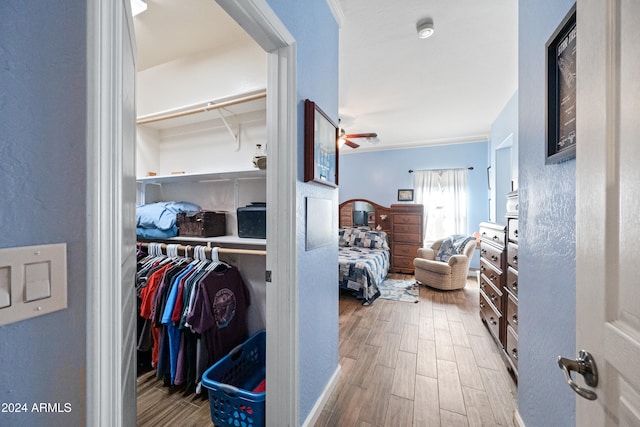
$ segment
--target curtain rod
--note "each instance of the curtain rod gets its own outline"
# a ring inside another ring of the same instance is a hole
[[[168,113],[163,113],[145,116],[138,118],[137,124],[143,124],[180,117],[193,114],[209,111],[242,103],[266,97],[267,95],[266,90],[255,94],[243,96],[238,98],[223,102],[216,103],[216,101],[209,101],[203,106],[193,108],[186,110]]]
[[[225,248],[217,247],[218,253],[221,254],[232,254],[255,255],[261,255],[266,256],[266,250],[259,250],[239,249]],[[186,253],[193,253],[193,251],[196,246],[190,246],[178,245],[176,250]],[[148,247],[150,242],[139,242],[136,244],[142,247]],[[211,253],[213,249],[212,247],[207,247],[203,246],[207,254]],[[161,249],[166,251],[168,245],[164,243],[161,243]]]
[[[441,168],[431,169],[427,169],[415,170],[418,171],[437,171],[450,170],[454,170],[465,169],[472,170],[475,168],[472,166],[470,166],[466,168]],[[412,173],[415,171],[412,169],[411,169],[407,172]]]

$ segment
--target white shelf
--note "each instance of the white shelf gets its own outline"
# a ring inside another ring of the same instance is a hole
[[[249,169],[251,170],[233,171],[228,171],[205,173],[179,174],[153,176],[137,178],[137,182],[141,184],[155,184],[189,182],[195,182],[218,181],[240,179],[266,178],[266,170],[256,169]]]
[[[241,238],[237,236],[229,235],[224,236],[210,237],[201,237],[179,236],[169,238],[157,239],[140,239],[141,241],[170,242],[175,243],[179,243],[183,242],[188,244],[191,243],[194,245],[209,246],[215,247],[216,246],[228,248],[257,249],[266,249],[266,239],[245,238]]]

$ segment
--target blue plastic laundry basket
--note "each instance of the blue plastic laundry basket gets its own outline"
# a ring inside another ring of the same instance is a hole
[[[265,400],[266,392],[252,392],[265,379],[266,365],[266,332],[263,330],[256,333],[243,343],[234,349],[203,373],[202,383],[208,391],[211,417],[212,421],[216,426],[225,427],[262,427],[265,423]]]

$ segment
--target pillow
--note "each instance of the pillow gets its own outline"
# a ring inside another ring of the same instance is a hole
[[[379,231],[372,231],[369,229],[353,228],[339,229],[339,246],[344,247],[360,247],[374,249],[389,249],[387,241],[387,236],[385,232]]]
[[[463,252],[465,245],[471,240],[475,240],[474,236],[470,236],[459,234],[448,237],[444,239],[436,255],[435,259],[444,262],[448,262],[451,256],[459,254]]]
[[[162,230],[168,230],[175,226],[176,218],[176,213],[183,211],[200,211],[200,206],[186,202],[179,202],[171,201],[169,202],[160,202],[137,206],[136,211],[136,223],[137,227],[146,228],[156,228]]]

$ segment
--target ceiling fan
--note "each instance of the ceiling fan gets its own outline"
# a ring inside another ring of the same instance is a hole
[[[378,142],[377,133],[361,133],[347,134],[344,128],[340,127],[339,130],[339,140],[340,146],[344,144],[354,149],[358,148],[361,145],[353,141],[359,139],[363,139],[368,142],[373,144]]]

